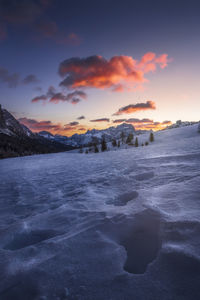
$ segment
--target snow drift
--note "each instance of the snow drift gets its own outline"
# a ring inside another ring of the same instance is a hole
[[[5,300],[59,299],[110,300],[135,299],[139,300],[172,299],[199,299],[200,295],[199,285],[200,277],[200,247],[199,243],[200,221],[200,136],[197,130],[198,125],[194,125],[155,133],[155,142],[146,147],[133,148],[94,154],[65,153],[41,155],[8,159],[0,161],[0,267],[1,271],[0,292],[0,299]],[[140,135],[140,142],[148,137]]]

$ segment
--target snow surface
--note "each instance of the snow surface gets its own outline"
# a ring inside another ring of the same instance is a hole
[[[200,182],[200,135],[197,131],[198,124],[191,126],[167,130],[155,133],[155,142],[145,147],[132,148],[95,154],[64,153],[33,156],[0,160],[0,268],[1,272],[0,293],[0,300],[64,299],[91,300],[151,300],[162,299],[167,300],[200,299]],[[149,137],[142,134],[139,138],[139,143]]]

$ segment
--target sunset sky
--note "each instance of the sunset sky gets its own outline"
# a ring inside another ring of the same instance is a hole
[[[199,15],[200,5],[198,1],[138,1],[128,0],[122,1],[104,0],[100,1],[32,0],[0,0],[0,86],[1,94],[0,103],[24,124],[34,131],[46,130],[58,134],[70,135],[76,132],[81,133],[93,128],[104,128],[117,125],[123,122],[131,123],[137,128],[152,128],[156,130],[162,128],[179,119],[183,120],[196,121],[200,119],[199,73],[200,59],[200,19]]]

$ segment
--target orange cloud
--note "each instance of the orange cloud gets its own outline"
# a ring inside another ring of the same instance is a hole
[[[148,100],[150,101],[146,101],[146,103],[140,103],[132,104],[125,106],[121,108],[115,113],[112,115],[116,115],[129,114],[134,113],[138,111],[150,110],[151,109],[155,110],[156,109],[155,102]]]
[[[33,131],[36,132],[40,131],[45,130],[52,132],[58,131],[63,127],[59,124],[55,124],[48,120],[49,121],[38,121],[34,119],[30,119],[25,117],[23,118],[18,119],[19,122],[23,124],[29,128]]]
[[[101,89],[110,88],[114,91],[121,91],[125,88],[134,88],[142,85],[140,84],[149,81],[145,78],[145,74],[156,70],[157,66],[161,68],[165,68],[169,62],[168,55],[163,54],[157,57],[155,53],[149,52],[144,55],[140,61],[135,60],[130,56],[115,56],[108,60],[102,57],[97,55],[84,58],[71,58],[64,61],[60,63],[59,70],[59,74],[65,79],[59,84],[68,88],[87,87],[97,88]]]
[[[62,124],[58,123],[53,123],[52,121],[46,120],[39,121],[34,119],[30,119],[25,117],[23,118],[18,119],[18,121],[26,126],[31,130],[34,132],[47,131],[53,134],[58,134],[70,136],[71,135],[78,132],[79,131],[85,131],[88,129],[84,127],[77,122],[70,122],[70,123],[63,126]]]
[[[102,118],[98,119],[90,120],[90,122],[110,122],[110,119],[108,118]]]

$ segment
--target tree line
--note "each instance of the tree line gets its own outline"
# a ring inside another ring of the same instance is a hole
[[[126,144],[130,146],[137,147],[139,147],[139,141],[137,136],[134,141],[134,135],[131,133],[126,137],[124,133],[125,132],[121,132],[119,140],[113,139],[112,139],[111,143],[113,148],[117,147],[120,148],[122,144]],[[104,152],[108,150],[107,141],[106,143],[105,137],[103,137],[99,146],[98,148],[97,142],[91,143],[90,147],[84,150],[83,152],[83,147],[80,148],[79,153],[83,153],[84,152],[87,154],[91,152],[95,153]],[[149,142],[154,142],[154,136],[153,132],[151,132],[149,137],[149,141],[147,141],[141,144],[141,146],[148,146],[149,144]]]

